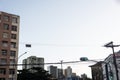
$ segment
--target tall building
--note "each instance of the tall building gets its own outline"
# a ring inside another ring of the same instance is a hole
[[[44,69],[44,58],[41,57],[32,56],[28,57],[28,58],[23,60],[23,64],[27,64],[25,65],[23,65],[23,69],[30,69],[34,67],[39,67]],[[29,64],[29,65],[28,66],[28,64]]]
[[[63,69],[60,69],[59,67],[58,72],[58,80],[63,80],[64,78]]]
[[[58,78],[58,73],[57,66],[48,66],[48,70],[50,74],[51,74],[53,78]]]
[[[65,75],[68,79],[69,76],[69,79],[72,75],[72,69],[69,65],[66,70],[65,68]]]
[[[20,17],[17,15],[12,14],[4,12],[0,12],[0,80],[17,80],[17,66],[13,65],[16,64],[17,64],[18,58],[18,52],[19,36],[19,29]]]

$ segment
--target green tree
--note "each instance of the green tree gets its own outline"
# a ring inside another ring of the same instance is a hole
[[[48,73],[49,72],[41,68],[37,67],[32,67],[34,68],[28,69],[18,70],[18,75],[17,80],[50,80],[52,78],[50,74]]]

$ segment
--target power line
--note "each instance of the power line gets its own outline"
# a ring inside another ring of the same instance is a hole
[[[32,42],[28,43],[35,46],[49,46],[62,47],[92,47],[90,46],[95,47],[97,47],[95,46],[102,47],[98,45],[94,45],[92,44],[93,45],[83,44],[58,44],[54,43],[56,44],[52,43],[30,43]],[[21,42],[19,44],[24,45],[29,42]]]
[[[31,64],[0,64],[0,66],[23,66],[23,65],[52,65],[52,64],[61,64],[61,62],[54,62],[54,63],[38,63],[36,64],[36,63],[31,63]],[[97,60],[88,60],[88,61],[67,61],[67,62],[64,62],[62,61],[62,64],[71,64],[72,63],[73,64],[73,63],[80,63],[80,62],[99,62],[100,60],[103,60],[103,59],[97,59]],[[98,60],[99,60],[99,61]]]

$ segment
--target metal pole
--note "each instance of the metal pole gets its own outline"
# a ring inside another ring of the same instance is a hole
[[[61,60],[61,80],[63,80],[63,65],[62,67],[63,60]]]
[[[107,80],[109,80],[108,69],[108,67],[106,63],[105,66],[106,76]]]

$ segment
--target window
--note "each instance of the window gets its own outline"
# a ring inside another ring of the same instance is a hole
[[[16,17],[13,17],[12,20],[13,23],[17,23],[18,22]]]
[[[1,53],[4,57],[5,56],[7,55],[7,50],[2,50]]]
[[[8,47],[8,42],[6,41],[2,41],[2,46],[4,47]]]
[[[4,32],[3,34],[3,38],[8,38],[9,35],[7,35],[9,34]]]
[[[7,24],[3,24],[3,29],[5,30],[9,30],[9,25]]]
[[[17,35],[16,37],[16,34],[11,34],[11,38],[14,39],[16,39]]]
[[[13,31],[17,31],[17,26],[12,26],[11,29]]]
[[[10,51],[10,56],[11,56],[15,57],[16,55],[16,51]]]
[[[15,59],[10,59],[10,64],[15,64]]]
[[[0,80],[5,80],[5,78],[0,78]]]
[[[0,21],[1,19],[1,14],[0,16]]]
[[[14,69],[10,69],[9,72],[9,74],[15,74],[15,70]]]
[[[0,62],[2,64],[6,64],[7,62],[7,60],[5,59],[1,59]]]
[[[16,80],[14,78],[10,78],[7,80]]]
[[[11,48],[16,48],[16,43],[15,42],[11,42]]]
[[[4,68],[0,68],[0,74],[6,74],[6,69]]]
[[[5,21],[9,21],[9,16],[5,15],[4,18]]]

